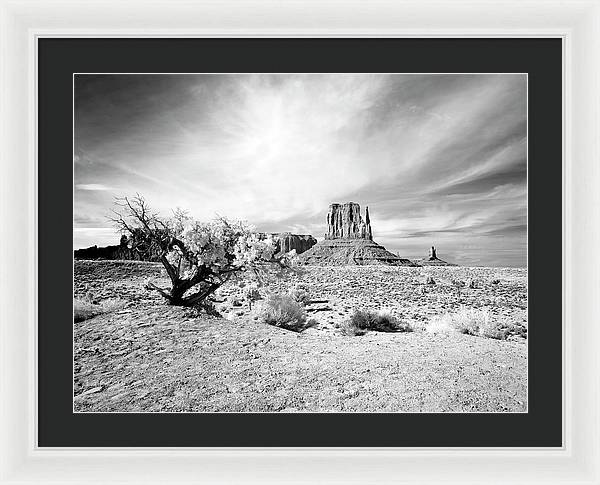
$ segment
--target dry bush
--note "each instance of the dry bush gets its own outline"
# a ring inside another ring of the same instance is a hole
[[[502,340],[504,341],[511,332],[511,328],[507,327],[501,328],[499,324],[493,321],[489,318],[485,319],[479,328],[479,335],[484,337]]]
[[[305,306],[311,303],[312,300],[311,295],[307,287],[303,285],[298,285],[290,294],[291,297],[299,303]]]
[[[406,322],[401,321],[386,310],[378,312],[358,310],[350,317],[350,320],[346,322],[340,327],[343,334],[348,335],[363,335],[368,331],[393,332],[409,332],[413,331],[411,325]]]
[[[272,295],[260,306],[258,318],[261,322],[278,327],[297,332],[301,332],[314,325],[316,321],[311,319],[308,323],[306,311],[302,305],[289,295]]]
[[[75,323],[90,319],[101,314],[107,313],[118,310],[124,307],[125,301],[115,298],[105,300],[98,303],[94,303],[94,300],[88,296],[88,297],[82,299],[80,298],[74,298],[73,310]]]
[[[366,334],[367,330],[359,328],[350,320],[342,322],[339,326],[340,331],[343,335],[350,336],[360,336]]]
[[[429,323],[426,330],[431,333],[450,333],[457,332],[465,334],[485,337],[499,339],[505,339],[508,332],[490,318],[490,314],[487,310],[467,309],[462,309],[454,313],[447,313],[443,315],[434,317]]]
[[[477,335],[480,333],[480,329],[484,327],[489,327],[489,313],[485,310],[465,309],[451,315],[451,320],[454,327],[461,333],[471,335]]]

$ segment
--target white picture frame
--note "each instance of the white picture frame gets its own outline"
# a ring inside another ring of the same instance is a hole
[[[596,0],[563,2],[527,0],[485,1],[404,1],[345,2],[335,1],[283,2],[262,0],[208,2],[170,1],[113,1],[2,0],[0,23],[0,103],[1,109],[0,250],[0,483],[300,483],[496,483],[599,484],[600,480],[600,347],[600,253],[600,190],[600,2]],[[230,448],[226,449],[154,448],[43,449],[36,446],[37,202],[36,153],[36,40],[39,36],[228,37],[562,37],[564,56],[563,109],[563,255],[555,264],[563,274],[563,414],[564,446],[557,448]]]

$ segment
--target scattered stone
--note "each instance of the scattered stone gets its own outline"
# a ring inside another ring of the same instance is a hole
[[[318,312],[329,311],[333,311],[333,310],[330,306],[326,305],[322,305],[314,306],[312,305],[306,308],[307,313],[308,312]]]

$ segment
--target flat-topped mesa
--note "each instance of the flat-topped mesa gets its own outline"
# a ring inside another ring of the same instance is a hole
[[[293,234],[289,232],[279,233],[271,234],[274,238],[276,246],[276,253],[287,253],[293,250],[295,250],[297,254],[301,254],[309,249],[317,243],[317,240],[311,235],[303,235]]]
[[[361,216],[359,203],[349,202],[344,204],[333,203],[329,206],[329,210],[327,216],[327,232],[324,238],[330,240],[339,239],[359,239],[372,240],[372,232],[368,208],[366,206],[365,221]]]
[[[280,233],[257,233],[261,239],[271,236],[275,245],[275,254],[281,254],[290,252],[290,251],[295,250],[297,254],[301,254],[309,249],[317,243],[317,240],[311,235],[305,235],[293,234],[290,232],[284,232]]]

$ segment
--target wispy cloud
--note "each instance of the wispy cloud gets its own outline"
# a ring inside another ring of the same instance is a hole
[[[462,263],[500,265],[525,265],[526,202],[526,79],[520,75],[151,75],[77,76],[75,93],[75,211],[99,219],[109,212],[114,196],[141,192],[156,208],[166,213],[175,206],[186,207],[199,219],[211,218],[217,213],[250,221],[262,230],[305,232],[320,237],[325,231],[325,213],[330,202],[355,201],[370,207],[377,241],[407,256],[421,256],[432,243]],[[466,241],[477,246],[478,250],[465,248]]]
[[[114,190],[110,187],[102,184],[76,184],[75,187],[77,190],[92,191],[101,191]]]

